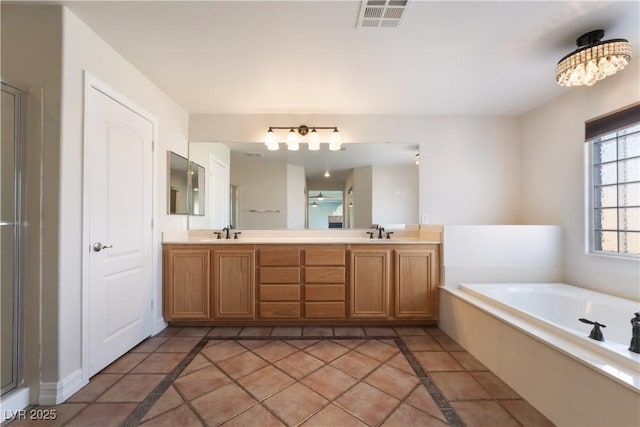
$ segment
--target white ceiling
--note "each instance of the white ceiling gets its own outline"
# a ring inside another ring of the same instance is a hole
[[[400,29],[355,29],[361,2],[352,0],[332,1],[293,1],[63,2],[81,19],[190,113],[420,114],[439,115],[519,115],[569,90],[558,86],[553,75],[557,61],[575,48],[575,39],[583,33],[600,28],[606,31],[605,38],[627,38],[631,43],[637,61],[640,43],[640,2],[570,1],[545,2],[411,1]]]

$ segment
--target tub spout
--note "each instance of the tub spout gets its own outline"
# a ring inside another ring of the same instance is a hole
[[[640,311],[635,313],[634,314],[634,318],[631,319],[632,329],[632,336],[630,345],[629,350],[636,353],[640,353]]]
[[[603,334],[600,328],[604,328],[607,326],[596,321],[592,321],[584,318],[579,318],[578,320],[584,323],[594,325],[594,326],[589,335],[589,338],[599,341],[605,341],[603,335]]]

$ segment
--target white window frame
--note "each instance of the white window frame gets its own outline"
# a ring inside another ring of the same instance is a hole
[[[586,251],[588,254],[600,256],[627,259],[640,259],[640,254],[632,254],[619,252],[619,236],[618,239],[618,252],[598,250],[595,247],[595,210],[596,210],[594,201],[595,197],[594,172],[595,168],[594,157],[594,142],[598,142],[599,137],[595,137],[585,142],[585,163],[586,201],[585,206],[587,211],[585,216],[586,234]],[[637,126],[640,122],[629,125],[617,130],[613,130],[607,133],[616,133],[632,127]],[[614,230],[610,230],[618,233],[626,231],[622,230],[618,227]],[[621,160],[616,153],[616,165]],[[616,178],[616,187],[621,184]],[[616,208],[620,208],[618,202],[616,202]],[[616,145],[618,137],[616,135]]]

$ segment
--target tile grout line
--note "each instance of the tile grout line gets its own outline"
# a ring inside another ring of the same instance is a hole
[[[336,340],[351,340],[355,339],[362,340],[393,340],[418,377],[419,381],[434,400],[449,423],[455,427],[464,427],[465,425],[458,416],[449,403],[417,362],[400,336],[396,335],[365,335],[359,336],[346,335],[342,336],[330,336],[326,335],[316,336],[306,336],[302,335],[286,336],[214,336],[204,335],[185,357],[154,389],[132,412],[119,426],[124,427],[131,427],[136,426],[153,406],[168,389],[188,365],[209,341],[240,341],[259,340],[270,341],[313,340],[317,341]],[[260,400],[257,404],[262,406],[274,415]]]
[[[464,427],[465,425],[443,394],[420,365],[410,351],[408,347],[401,337],[395,337],[394,340],[407,360],[422,384],[444,415],[449,423],[455,427]]]
[[[137,407],[132,412],[120,425],[122,427],[132,427],[137,425],[144,416],[168,389],[180,374],[203,348],[207,341],[202,338],[172,371],[168,374],[165,377],[143,401],[139,403]]]

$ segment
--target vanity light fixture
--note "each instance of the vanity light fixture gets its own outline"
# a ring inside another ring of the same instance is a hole
[[[624,68],[631,59],[631,46],[627,39],[614,39],[602,41],[605,31],[600,29],[581,35],[576,41],[578,48],[573,52],[565,56],[558,62],[555,73],[556,80],[560,85],[568,87],[585,85],[590,86],[603,79],[616,73]]]
[[[268,150],[279,150],[279,145],[278,140],[274,130],[285,129],[289,130],[286,140],[287,149],[291,151],[298,151],[300,142],[298,135],[305,137],[308,133],[308,149],[311,151],[319,151],[321,142],[319,133],[316,130],[333,130],[329,140],[329,150],[333,151],[337,151],[341,149],[342,139],[337,127],[333,126],[329,127],[324,127],[318,126],[310,127],[305,125],[301,125],[296,128],[292,126],[284,127],[270,126],[265,137],[265,143]]]
[[[317,208],[318,205],[316,201],[315,201],[309,205],[312,207]]]
[[[419,153],[415,155],[415,165],[419,165],[420,163],[420,155]]]

